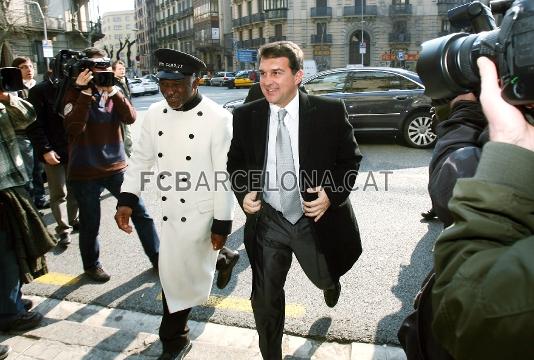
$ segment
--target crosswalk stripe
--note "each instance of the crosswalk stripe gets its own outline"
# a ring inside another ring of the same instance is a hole
[[[40,277],[35,280],[35,282],[45,284],[62,286],[67,285],[72,285],[78,283],[80,280],[81,276],[75,276],[67,274],[61,273],[49,272],[49,273]]]
[[[250,300],[244,298],[228,296],[210,295],[207,301],[200,306],[234,311],[247,312],[251,313],[252,309]],[[287,317],[299,318],[305,315],[305,307],[297,304],[286,304],[285,311],[286,318]],[[160,292],[157,296],[157,300],[162,301],[162,293]]]

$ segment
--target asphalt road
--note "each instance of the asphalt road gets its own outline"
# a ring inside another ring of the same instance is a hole
[[[342,341],[355,341],[381,344],[386,343],[397,343],[396,335],[400,322],[411,311],[414,297],[431,266],[431,248],[441,229],[440,224],[422,222],[420,214],[431,206],[426,190],[431,150],[415,150],[398,145],[393,139],[362,139],[358,138],[364,157],[356,189],[350,196],[361,230],[364,252],[354,267],[341,279],[342,291],[338,305],[333,310],[326,306],[321,292],[306,278],[295,258],[286,283],[286,333]],[[116,228],[113,218],[116,201],[106,192],[102,198],[102,221],[100,231],[101,261],[113,278],[106,284],[92,284],[81,276],[82,268],[78,247],[78,235],[74,235],[72,244],[67,250],[56,249],[47,256],[51,274],[23,288],[26,293],[151,313],[161,313],[161,288],[136,235],[126,235]],[[222,291],[213,286],[212,296],[207,304],[196,308],[192,313],[193,319],[243,327],[255,327],[248,299],[251,286],[251,271],[242,242],[244,219],[242,211],[237,208],[232,234],[228,242],[229,247],[240,250],[241,259],[227,288]],[[245,90],[202,87],[200,91],[220,103],[247,95]],[[134,136],[149,103],[161,99],[161,94],[137,98],[133,101],[139,111],[139,118],[133,130]],[[148,190],[143,196],[150,212],[159,226],[161,217],[155,191]],[[48,209],[44,219],[53,231],[53,219]]]

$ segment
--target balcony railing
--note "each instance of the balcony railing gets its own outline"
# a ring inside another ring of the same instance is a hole
[[[67,29],[65,19],[57,17],[46,17],[46,20],[47,30],[52,31],[58,30],[59,31],[64,31]],[[38,18],[36,17],[32,19],[32,23],[28,26],[33,27],[35,27],[41,29],[43,28],[43,22],[42,18]]]
[[[189,37],[193,37],[194,36],[194,32],[193,29],[186,29],[188,30],[184,30],[177,33],[177,38],[180,39]]]
[[[252,40],[252,48],[258,48],[263,45],[265,44],[265,38],[257,38]]]
[[[409,33],[400,33],[396,32],[394,33],[389,33],[389,42],[392,43],[410,43],[411,41],[411,34]]]
[[[189,8],[188,8],[179,12],[178,13],[178,18],[184,18],[182,17],[192,16],[193,14],[193,8],[191,7]]]
[[[313,18],[317,18],[332,17],[332,8],[330,7],[314,7],[310,9],[310,17]]]
[[[281,41],[285,41],[286,40],[286,36],[271,36],[273,37],[269,37],[269,42]]]
[[[331,44],[332,42],[332,34],[312,34],[311,37],[311,43],[314,44]]]
[[[253,14],[251,20],[252,23],[261,22],[265,21],[265,13],[255,13],[257,14]]]
[[[471,2],[470,0],[439,0],[437,1],[438,11],[438,15],[447,15],[448,10],[461,5]]]
[[[413,11],[412,9],[412,5],[410,4],[394,4],[389,6],[389,14],[390,16],[403,15],[411,15]]]
[[[276,10],[273,10],[267,11],[267,18],[270,20],[283,19],[287,19],[288,14],[288,10],[286,9],[280,9]]]
[[[346,17],[352,17],[361,16],[362,14],[362,6],[344,6],[343,11],[343,16]],[[366,16],[376,16],[377,14],[377,5],[367,5],[363,7],[363,15]]]

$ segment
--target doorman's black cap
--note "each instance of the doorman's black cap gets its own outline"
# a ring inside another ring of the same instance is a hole
[[[177,80],[183,79],[186,76],[191,76],[193,73],[198,75],[200,71],[206,68],[206,64],[201,60],[192,55],[175,50],[163,48],[155,51],[156,62],[158,71],[157,77],[160,79]]]

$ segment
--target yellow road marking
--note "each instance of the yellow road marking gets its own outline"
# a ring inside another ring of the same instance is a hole
[[[51,272],[38,278],[34,281],[39,283],[46,284],[62,286],[67,285],[73,285],[80,281],[80,276],[75,276],[67,274]]]
[[[238,297],[211,295],[205,303],[200,306],[235,311],[247,312],[251,313],[252,311],[250,300],[243,298]],[[303,306],[296,304],[286,304],[285,313],[287,317],[292,317],[296,318],[304,316],[305,312],[305,308]],[[162,300],[162,293],[160,292],[157,296],[157,300]]]

